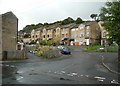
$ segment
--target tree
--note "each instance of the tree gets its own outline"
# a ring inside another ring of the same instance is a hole
[[[108,33],[110,40],[111,40],[117,43],[119,48],[118,51],[118,59],[120,63],[120,0],[116,0],[116,2],[111,1],[113,2],[106,2],[106,6],[101,8],[100,17],[102,21],[104,21],[103,27],[104,26],[105,27],[109,34]]]
[[[53,38],[53,44],[54,42],[57,46],[60,42],[60,37],[61,36],[57,35]]]
[[[99,21],[99,15],[97,14],[91,14],[90,17],[96,21]]]
[[[36,29],[42,27],[44,25],[41,23],[38,23],[38,25],[37,23],[35,27]]]
[[[30,24],[32,25],[27,25],[23,28],[23,32],[29,33],[35,28],[35,24]]]
[[[75,22],[71,17],[67,17],[69,18],[63,20],[61,23],[63,25],[69,24]]]
[[[44,26],[48,26],[49,24],[48,23],[44,23]]]
[[[31,35],[27,33],[27,34],[24,35],[24,38],[30,38]]]
[[[83,21],[82,19],[78,17],[75,22],[76,24],[80,24],[84,22]]]

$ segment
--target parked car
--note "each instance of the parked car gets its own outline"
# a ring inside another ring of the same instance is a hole
[[[62,54],[71,54],[71,51],[69,49],[65,48],[64,47],[61,51]]]
[[[59,49],[61,50],[65,48],[64,46],[59,45],[58,48]]]

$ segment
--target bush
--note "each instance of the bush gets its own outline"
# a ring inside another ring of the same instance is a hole
[[[44,54],[43,52],[43,58],[48,59],[60,57],[59,50],[52,50],[48,51],[47,50]]]
[[[45,45],[43,46],[47,45],[49,46],[53,45],[51,40],[47,41],[42,41],[41,40],[40,45]]]
[[[42,57],[44,52],[43,51],[38,51],[34,54],[40,57],[41,55]]]
[[[36,56],[41,57],[47,59],[56,58],[60,56],[59,51],[59,50],[53,47],[47,46],[41,46],[43,47],[35,48],[32,50],[34,51]]]

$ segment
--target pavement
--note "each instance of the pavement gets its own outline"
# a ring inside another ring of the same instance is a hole
[[[120,75],[120,62],[118,62],[118,58],[116,54],[117,53],[113,53],[114,55],[113,56],[109,56],[108,58],[108,56],[104,56],[104,54],[108,54],[110,53],[105,53],[102,55],[100,55],[102,64],[103,64],[103,66],[111,72],[116,74]],[[80,51],[80,52],[85,49],[85,47],[77,46],[71,46],[71,49],[74,49],[74,51]],[[96,51],[91,52],[93,53]]]
[[[111,72],[118,75],[118,80],[117,85],[119,83],[120,85],[120,62],[118,62],[118,57],[116,56],[115,58],[114,56],[108,57],[101,56],[101,61],[103,66]]]
[[[109,54],[109,57],[105,55],[104,57],[104,55],[100,55],[101,58],[101,62],[104,67],[111,72],[118,75],[118,83],[116,84],[120,83],[120,62],[118,62],[118,55],[117,57],[116,53],[112,53],[115,55],[111,56]],[[81,51],[85,49],[87,47],[76,46],[70,47],[75,50],[73,51]],[[91,52],[93,53],[96,51]],[[107,54],[109,53],[104,53]],[[74,49],[74,47],[75,47],[75,48]]]
[[[5,61],[4,60],[3,65],[7,65],[3,68],[5,75],[4,73],[3,82],[6,83],[34,83],[32,84],[39,83],[37,84],[42,83],[52,84],[54,83],[61,84],[59,83],[70,84],[74,83],[77,84],[107,84],[113,83],[115,84],[119,84],[119,65],[117,59],[117,53],[101,53],[97,52],[87,53],[81,52],[84,48],[85,47],[75,46],[70,47],[74,50],[72,50],[72,55],[70,56],[64,56],[59,58],[46,61],[42,59],[38,59],[38,57],[34,56],[35,55],[29,53],[29,55],[30,59],[23,61],[15,61],[13,62],[9,61]],[[6,71],[8,68],[9,72]],[[17,70],[17,74],[16,72]],[[118,76],[118,80],[117,78]],[[15,81],[16,80],[18,81]]]
[[[110,71],[119,75],[120,75],[120,64],[117,59],[116,57],[108,57],[110,58],[102,56],[101,61],[102,59],[102,64]],[[117,67],[116,68],[116,66],[117,66]]]

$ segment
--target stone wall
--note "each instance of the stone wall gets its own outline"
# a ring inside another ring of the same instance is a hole
[[[0,15],[0,60],[2,60],[2,15]]]
[[[3,46],[2,44],[3,50],[4,51],[15,51],[16,50],[17,40],[17,36],[18,24],[18,20],[16,16],[11,12],[8,12],[2,15],[2,27],[3,31],[2,38]]]
[[[19,59],[23,60],[27,58],[27,52],[23,50],[21,51],[22,50],[19,50],[15,51],[7,51],[4,59],[2,60],[21,60]]]

